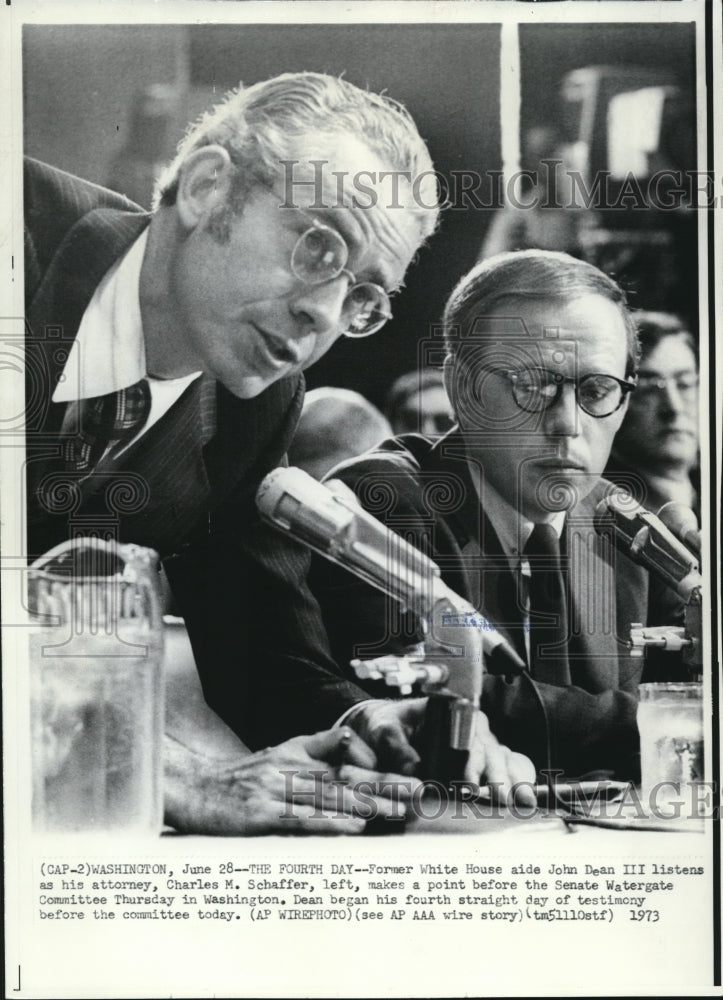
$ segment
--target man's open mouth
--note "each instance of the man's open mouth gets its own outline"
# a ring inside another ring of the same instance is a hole
[[[297,347],[293,342],[271,334],[257,327],[259,333],[265,349],[271,359],[281,365],[286,364],[298,364],[300,359]]]

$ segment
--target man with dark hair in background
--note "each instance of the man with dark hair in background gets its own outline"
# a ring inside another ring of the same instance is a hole
[[[642,351],[637,388],[631,399],[627,414],[616,436],[605,475],[630,491],[642,505],[655,513],[666,503],[673,501],[694,509],[699,515],[698,476],[698,391],[699,381],[696,343],[689,330],[678,317],[665,313],[639,312],[634,314]]]
[[[445,391],[442,370],[435,368],[421,368],[403,374],[395,380],[388,392],[385,403],[385,411],[395,434],[416,432],[426,434],[443,434],[451,428],[453,421],[452,411]]]

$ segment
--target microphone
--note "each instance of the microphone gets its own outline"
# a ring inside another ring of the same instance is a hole
[[[332,480],[323,485],[301,469],[290,467],[275,469],[264,478],[257,492],[256,505],[263,518],[277,528],[422,614],[424,609],[415,607],[420,603],[420,594],[430,592],[433,580],[441,578],[440,570],[431,559],[366,512],[359,504],[353,492],[341,480]]]
[[[694,512],[683,503],[676,501],[668,501],[658,512],[658,517],[683,544],[694,552],[696,556],[700,559],[702,547],[701,535],[697,518]]]
[[[397,600],[421,619],[434,622],[436,636],[444,638],[444,644],[457,645],[463,635],[455,625],[445,624],[445,616],[458,617],[478,614],[474,608],[445,584],[435,562],[363,509],[352,491],[338,479],[321,484],[302,470],[292,467],[275,469],[264,478],[257,492],[256,503],[259,513],[269,523]],[[498,630],[474,630],[474,640],[481,641],[481,650],[494,672],[517,673],[526,670],[524,662]],[[481,692],[481,670],[475,667],[467,678],[458,682],[467,689],[464,695],[478,705]],[[470,627],[468,639],[473,639],[473,631]]]
[[[614,543],[623,553],[642,565],[673,589],[688,603],[699,601],[702,582],[696,557],[676,537],[660,519],[637,503],[629,494],[623,491],[615,491],[600,501],[596,507],[593,522],[597,533],[603,537],[611,533]]]

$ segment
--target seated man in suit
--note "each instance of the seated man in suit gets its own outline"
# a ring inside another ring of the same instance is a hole
[[[482,613],[485,627],[501,631],[528,666],[521,674],[485,675],[482,705],[497,739],[531,758],[539,770],[552,767],[572,777],[602,771],[624,778],[636,777],[638,748],[636,705],[642,660],[630,658],[626,643],[632,621],[670,623],[677,609],[674,594],[663,592],[644,570],[616,552],[593,529],[593,511],[611,485],[600,478],[634,386],[638,352],[636,331],[619,286],[592,266],[555,251],[526,251],[497,255],[474,268],[455,288],[445,310],[446,385],[458,425],[442,439],[413,435],[397,438],[334,471],[355,493],[362,504],[437,561],[446,583]],[[422,638],[418,622],[400,614],[375,591],[319,559],[311,575],[337,662],[401,650]],[[378,682],[367,682],[370,694],[378,695]]]
[[[148,214],[122,197],[33,160],[25,172],[28,544],[31,559],[75,534],[98,532],[151,547],[159,553],[177,605],[187,624],[206,699],[252,750],[327,728],[365,695],[340,674],[324,645],[316,605],[305,584],[307,555],[286,549],[256,517],[253,497],[264,474],[282,462],[302,406],[304,372],[342,336],[372,335],[391,317],[390,296],[399,288],[409,263],[437,223],[435,184],[429,154],[409,114],[397,103],[322,74],[287,74],[232,93],[188,133],[158,187],[155,210]],[[408,741],[409,709],[380,702],[364,706],[353,719],[373,746],[370,760],[389,770],[409,772],[417,758]],[[375,199],[355,197],[359,171],[375,188]],[[178,745],[168,748],[175,778],[185,775]],[[219,809],[227,799],[222,781],[216,789]],[[324,740],[302,747],[326,754]]]

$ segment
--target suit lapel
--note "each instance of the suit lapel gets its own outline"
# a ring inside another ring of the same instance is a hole
[[[176,403],[122,456],[120,464],[112,472],[116,476],[125,474],[137,478],[146,495],[146,503],[136,511],[129,511],[124,520],[124,533],[129,539],[151,545],[162,552],[172,549],[180,537],[187,535],[199,522],[208,506],[211,489],[203,456],[204,434],[210,431],[209,425],[200,419],[201,403],[212,395],[215,383],[202,377],[191,383]]]
[[[50,400],[63,371],[82,316],[103,276],[130,246],[148,224],[149,215],[97,208],[84,216],[70,231],[60,246],[31,302],[26,307],[27,398],[29,402],[28,432],[34,434],[54,435],[60,430],[66,404],[53,404]]]
[[[435,444],[430,453],[428,469],[433,474],[449,476],[450,470],[454,471],[460,501],[455,509],[445,515],[444,519],[454,535],[452,565],[446,566],[444,556],[440,561],[440,565],[451,586],[468,599],[485,617],[511,643],[522,658],[526,659],[522,613],[518,606],[517,584],[497,535],[481,507],[477,492],[470,476],[463,442],[460,436],[453,432]]]
[[[91,210],[70,229],[53,257],[39,286],[26,306],[26,430],[28,497],[28,517],[35,527],[47,520],[50,512],[37,496],[38,485],[53,473],[63,474],[64,469],[58,466],[62,447],[59,436],[66,407],[65,403],[52,403],[52,395],[62,375],[83,314],[100,280],[130,246],[148,224],[148,215],[103,208]],[[63,505],[62,517],[77,516],[80,507]]]
[[[626,650],[618,636],[617,605],[617,582],[614,558],[606,546],[606,541],[598,535],[594,528],[593,518],[595,503],[599,496],[597,490],[573,509],[566,520],[565,539],[565,552],[568,569],[568,592],[572,595],[570,620],[571,638],[569,646],[569,657],[573,683],[593,692],[598,692],[617,687],[619,678],[619,656]]]
[[[616,553],[594,529],[594,508],[609,486],[603,481],[568,514],[561,544],[570,601],[569,677],[564,681],[596,693],[619,687],[620,661],[628,655],[626,637],[618,634],[632,620],[645,620],[647,587],[644,571]],[[453,431],[425,453],[408,446],[419,463],[427,506],[435,490],[445,500],[436,512],[434,548],[435,556],[451,588],[471,602],[511,643],[526,661],[522,610],[519,606],[516,581],[492,525],[484,514],[469,473],[461,435]]]

